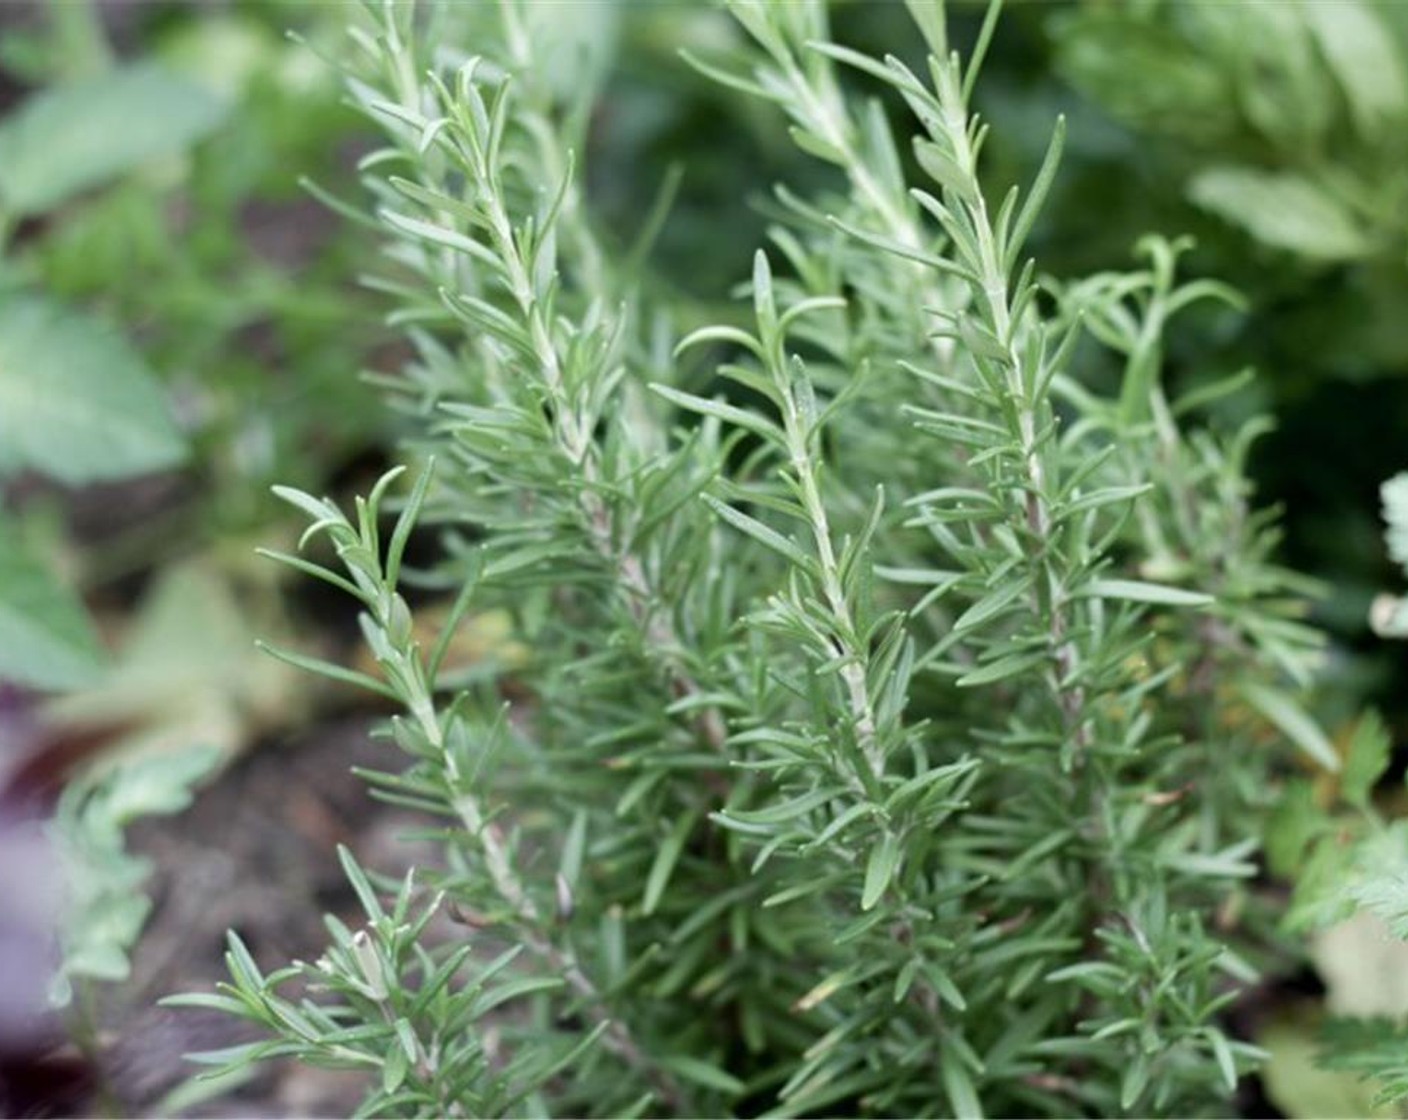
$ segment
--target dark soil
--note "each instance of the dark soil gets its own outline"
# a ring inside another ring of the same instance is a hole
[[[347,844],[368,867],[399,868],[415,855],[397,837],[411,822],[403,815],[373,801],[350,768],[385,766],[389,747],[369,737],[370,719],[345,718],[286,740],[266,742],[237,760],[180,817],[148,819],[130,830],[131,847],[155,864],[148,886],[155,908],[135,953],[131,982],[95,990],[97,1032],[87,1055],[65,1037],[62,1023],[36,1024],[27,1044],[0,1061],[0,1114],[11,1116],[150,1116],[167,1093],[201,1069],[184,1059],[189,1052],[232,1046],[253,1037],[239,1021],[215,1012],[157,1007],[157,1000],[172,993],[210,990],[227,976],[223,961],[225,930],[236,929],[264,969],[278,968],[294,959],[316,959],[327,943],[320,915],[331,911],[351,924],[358,922],[356,903],[337,863],[336,844]],[[314,1070],[285,1063],[270,1063],[235,1091],[194,1106],[183,1115],[231,1117],[351,1116],[363,1096],[360,1076]]]

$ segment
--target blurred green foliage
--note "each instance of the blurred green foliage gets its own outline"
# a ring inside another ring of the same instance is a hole
[[[230,108],[217,131],[175,163],[148,165],[21,243],[21,261],[51,292],[99,307],[134,333],[148,359],[166,381],[195,444],[198,468],[209,484],[201,498],[218,523],[228,526],[271,515],[264,493],[270,480],[289,474],[320,480],[369,440],[374,422],[356,375],[376,336],[375,317],[363,311],[354,281],[359,264],[339,234],[337,219],[298,187],[298,173],[314,176],[334,187],[349,176],[358,153],[356,138],[332,77],[307,47],[287,39],[284,30],[297,30],[315,43],[336,15],[321,5],[265,4],[209,12],[189,6],[138,8],[124,34],[166,70]]]
[[[335,184],[350,175],[360,152],[336,84],[314,54],[283,35],[293,27],[314,43],[335,13],[325,7],[267,3],[220,10],[185,5],[114,7],[67,0],[46,5],[10,5],[0,16],[0,683],[76,693],[45,713],[48,726],[121,727],[100,765],[75,776],[51,824],[62,860],[66,907],[56,994],[66,1003],[71,983],[122,979],[149,906],[141,890],[148,866],[126,852],[122,833],[135,817],[182,809],[189,787],[251,738],[260,716],[249,682],[275,676],[240,626],[278,611],[273,581],[235,586],[245,558],[228,542],[273,517],[267,484],[291,474],[319,485],[383,437],[356,374],[379,332],[353,280],[359,266],[334,217],[299,189],[293,167]],[[128,574],[149,581],[154,593],[137,605],[110,585]],[[79,602],[97,597],[118,605],[95,626]],[[127,635],[111,659],[100,631]],[[297,707],[280,693],[283,719]],[[140,499],[155,484],[156,503]]]
[[[315,43],[334,16],[328,9],[280,3],[214,11],[187,6],[140,6],[122,11],[78,2],[8,9],[1,58],[7,106],[0,122],[0,304],[0,475],[15,515],[0,521],[8,563],[46,596],[0,592],[5,677],[36,687],[69,687],[92,679],[102,658],[90,633],[73,625],[74,605],[53,573],[62,568],[89,593],[114,576],[137,573],[270,519],[269,482],[290,476],[320,482],[381,437],[356,373],[378,337],[375,317],[362,311],[356,254],[339,235],[338,220],[299,188],[293,167],[336,184],[349,176],[358,154],[356,135],[328,71],[308,49],[283,35],[294,27]],[[72,487],[178,469],[179,499],[108,534],[67,544],[46,511],[55,504],[24,470]],[[49,650],[61,658],[22,654],[25,649]]]

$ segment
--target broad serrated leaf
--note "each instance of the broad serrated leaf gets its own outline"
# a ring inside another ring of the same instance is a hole
[[[1369,711],[1357,722],[1345,753],[1344,767],[1341,779],[1341,793],[1348,802],[1366,808],[1373,788],[1388,767],[1392,745],[1391,736],[1377,712]]]
[[[1346,893],[1359,906],[1371,912],[1385,923],[1393,937],[1408,941],[1408,822],[1399,822],[1366,840],[1355,854],[1356,875]]]
[[[113,772],[105,781],[106,813],[115,823],[123,827],[142,816],[176,814],[190,805],[194,786],[212,773],[225,756],[225,752],[213,746],[196,746],[189,749],[134,759]]]
[[[745,1091],[744,1083],[714,1064],[692,1056],[677,1054],[659,1058],[660,1065],[684,1080],[732,1096],[739,1095]]]
[[[994,683],[1020,675],[1041,664],[1050,661],[1050,655],[1045,649],[1015,653],[1001,657],[966,673],[957,679],[956,686],[965,688]]]
[[[145,590],[140,606],[123,633],[117,656],[101,681],[51,704],[50,716],[59,723],[82,726],[120,725],[126,729],[112,744],[123,752],[183,752],[198,743],[220,748],[231,756],[265,720],[296,708],[305,684],[299,675],[256,651],[253,635],[272,622],[253,600],[240,600],[226,573],[206,561],[194,560],[165,567]]]
[[[642,913],[646,915],[653,914],[684,848],[685,843],[698,819],[698,812],[681,815],[657,851],[648,874],[642,902]]]
[[[1267,1023],[1258,1028],[1254,1041],[1270,1054],[1260,1073],[1268,1096],[1284,1116],[1299,1120],[1312,1120],[1332,1116],[1374,1117],[1378,1120],[1396,1120],[1401,1114],[1395,1109],[1387,1107],[1373,1108],[1374,1089],[1357,1075],[1324,1068],[1325,1054],[1319,1052],[1323,1029],[1319,1019],[1321,1014],[1317,1005],[1312,1018],[1308,1010],[1284,1009]],[[1375,1024],[1380,1038],[1393,1037],[1382,1030],[1382,1024]]]
[[[119,333],[98,321],[37,296],[23,296],[0,304],[0,476],[30,467],[69,485],[132,476],[175,466],[186,456],[186,442],[173,422],[161,389],[141,357]]]
[[[1309,943],[1311,959],[1325,988],[1325,1008],[1333,1015],[1390,1015],[1399,1020],[1408,1013],[1408,942],[1392,935],[1383,918],[1366,908],[1338,923],[1313,935]]]
[[[1282,1094],[1271,1095],[1287,1116],[1307,1120],[1328,1116],[1368,1117],[1377,1120],[1398,1120],[1404,1113],[1399,1101],[1408,1096],[1408,1031],[1398,1013],[1390,1015],[1338,1018],[1317,1023],[1314,1035],[1319,1048],[1299,1055],[1303,1068],[1296,1071],[1295,1080]]]
[[[178,153],[216,129],[227,115],[227,102],[202,85],[153,65],[141,64],[112,70],[87,82],[51,88],[32,97],[0,125],[0,204],[20,214],[40,213],[153,159]]]
[[[1309,855],[1298,868],[1292,902],[1283,920],[1287,930],[1299,932],[1326,928],[1351,916],[1356,908],[1354,902],[1346,896],[1346,885],[1352,881],[1354,852],[1351,846],[1332,837],[1328,837],[1309,848]]]

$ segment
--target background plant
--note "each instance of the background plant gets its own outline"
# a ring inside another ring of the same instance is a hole
[[[336,105],[336,86],[305,65],[306,50],[280,41],[282,14],[185,21],[146,38],[141,56],[118,56],[136,32],[130,25],[105,28],[99,11],[77,2],[53,5],[38,22],[6,32],[6,76],[34,87],[0,124],[4,164],[0,209],[8,243],[3,270],[5,416],[0,455],[13,520],[6,520],[7,559],[37,579],[34,553],[54,553],[89,593],[193,548],[192,541],[226,538],[270,517],[264,486],[283,471],[320,476],[351,455],[353,438],[367,430],[355,395],[336,395],[364,344],[341,276],[352,263],[321,247],[296,188],[281,171],[288,158],[325,171],[315,158],[347,126]],[[71,688],[98,679],[99,645],[51,585],[42,596],[6,595],[5,677],[38,688]],[[127,492],[156,511],[117,531],[89,513],[82,548],[66,547],[48,492],[27,471],[72,488],[156,475],[147,492]],[[305,214],[301,244],[288,242],[294,203]],[[278,361],[298,364],[297,383],[266,370]],[[149,495],[184,486],[183,501],[154,502]],[[324,273],[319,254],[339,263],[335,273]]]
[[[143,892],[152,862],[128,851],[123,832],[139,817],[184,809],[192,787],[247,746],[276,710],[285,722],[295,711],[285,677],[270,673],[253,649],[253,631],[281,626],[283,598],[276,582],[251,573],[237,535],[272,521],[267,481],[286,472],[322,479],[344,469],[375,416],[335,389],[366,344],[344,276],[355,256],[338,252],[331,221],[309,227],[295,211],[322,213],[283,173],[289,159],[326,173],[338,167],[336,141],[353,118],[337,105],[337,85],[281,36],[292,19],[315,39],[319,21],[277,6],[205,20],[197,12],[112,11],[79,2],[7,9],[0,46],[0,402],[0,824],[21,829],[50,808],[32,786],[68,783],[41,842],[55,869],[28,869],[11,884],[20,935],[58,938],[57,960],[10,960],[12,969],[58,968],[49,988],[83,1050],[97,1055],[101,1013],[122,1000],[119,987],[97,995],[92,981],[121,982],[151,905]],[[58,931],[30,916],[21,900],[37,878],[46,892],[63,886]],[[269,372],[270,361],[297,362],[298,382]],[[15,1107],[8,1072],[0,1080],[0,1107]],[[43,1040],[48,1024],[34,1007],[33,1039]]]

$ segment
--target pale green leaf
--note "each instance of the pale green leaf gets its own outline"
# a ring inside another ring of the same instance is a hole
[[[579,808],[575,813],[563,844],[559,864],[559,874],[569,890],[575,888],[580,880],[586,844],[586,835],[587,815],[584,809]]]
[[[916,138],[913,145],[916,159],[920,166],[935,182],[965,202],[975,204],[978,198],[977,187],[970,176],[966,175],[953,158],[943,147],[923,138]]]
[[[940,1074],[951,1111],[949,1114],[961,1120],[980,1120],[984,1115],[981,1103],[970,1076],[952,1047],[940,1046]]]
[[[1212,1048],[1212,1056],[1218,1061],[1218,1071],[1222,1076],[1222,1082],[1230,1094],[1236,1091],[1236,1063],[1232,1057],[1232,1050],[1224,1034],[1213,1026],[1208,1031],[1208,1043]]]
[[[794,126],[789,129],[789,133],[795,144],[804,152],[823,161],[842,167],[846,166],[846,153],[813,131]]]
[[[1132,601],[1160,605],[1194,607],[1211,605],[1216,601],[1212,596],[1152,582],[1120,579],[1097,579],[1091,581],[1081,589],[1084,594],[1096,597]]]
[[[1318,724],[1285,693],[1263,685],[1249,684],[1244,686],[1243,692],[1247,701],[1315,761],[1330,771],[1338,771],[1340,767],[1339,757],[1333,745]]]
[[[1120,1103],[1121,1109],[1127,1111],[1139,1100],[1148,1086],[1150,1078],[1150,1060],[1141,1052],[1126,1066],[1121,1082]]]
[[[390,1047],[387,1053],[385,1062],[382,1067],[381,1087],[384,1092],[392,1093],[399,1089],[409,1071],[409,1064],[403,1050],[398,1047]]]
[[[937,59],[945,59],[948,55],[948,45],[946,19],[943,5],[935,0],[905,0],[908,11],[921,33],[931,55]]]
[[[1408,76],[1394,37],[1371,5],[1361,0],[1338,0],[1333,4],[1307,3],[1298,7],[1345,94],[1359,128],[1372,137],[1385,123],[1408,115]]]
[[[888,887],[900,863],[901,851],[899,835],[892,831],[887,831],[876,846],[871,851],[866,870],[861,902],[861,909],[870,910],[876,905]]]
[[[45,211],[79,193],[158,158],[178,153],[217,128],[227,114],[227,102],[205,87],[152,65],[142,64],[113,70],[82,83],[51,88],[34,96],[0,124],[0,200],[9,210],[27,214]]]
[[[71,485],[136,475],[177,465],[186,455],[186,443],[172,419],[159,386],[141,358],[120,334],[99,322],[35,295],[8,300],[0,308],[0,476],[30,467]]]
[[[967,608],[954,622],[953,630],[960,633],[973,629],[1008,610],[1028,588],[1028,580],[1021,578],[1014,578],[1000,585],[993,591]]]
[[[714,815],[716,819],[726,822],[735,821],[750,825],[779,824],[791,821],[835,799],[836,791],[829,789],[819,789],[781,803],[769,805],[757,810],[730,809]]]
[[[0,517],[0,678],[30,687],[45,689],[66,689],[87,685],[99,675],[104,656],[80,600],[60,584],[24,547],[14,526]]]
[[[957,686],[966,688],[995,683],[1020,675],[1050,659],[1050,654],[1044,650],[1037,650],[1010,654],[983,665],[966,673],[955,682]]]
[[[422,220],[384,208],[380,213],[381,218],[398,231],[419,239],[465,254],[493,266],[495,259],[492,254],[472,238],[456,230],[427,221]]]
[[[1371,254],[1376,246],[1356,222],[1349,209],[1325,189],[1306,178],[1290,172],[1271,172],[1247,167],[1215,166],[1198,173],[1190,184],[1189,195],[1196,204],[1243,228],[1255,239],[1267,245],[1322,261],[1350,260]]]

